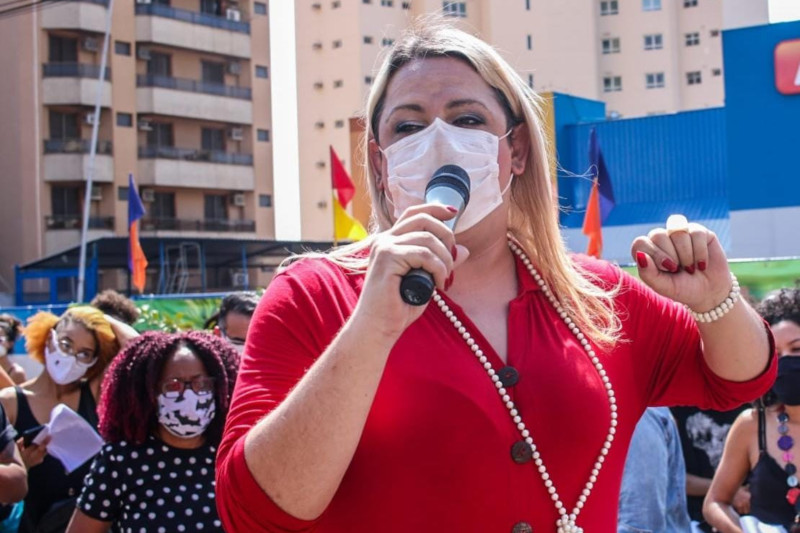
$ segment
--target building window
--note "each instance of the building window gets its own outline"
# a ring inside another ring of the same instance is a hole
[[[130,56],[131,54],[131,45],[129,42],[119,41],[115,41],[115,53],[119,55]]]
[[[171,57],[170,55],[158,52],[150,52],[150,58],[147,62],[147,74],[157,76],[171,77]]]
[[[612,38],[610,39],[602,39],[602,53],[607,54],[620,53],[620,38]]]
[[[362,3],[365,4],[370,4],[373,2],[370,0],[362,0]]]
[[[702,80],[701,71],[693,71],[686,74],[687,78],[687,84],[692,85],[701,84]]]
[[[332,9],[336,9],[341,7],[341,2],[339,1],[333,1],[331,5]]]
[[[263,207],[267,208],[272,207],[272,198],[271,194],[260,194],[258,198],[259,198],[259,207]]]
[[[600,1],[600,12],[601,16],[615,15],[618,14],[618,0],[611,0],[607,1]]]
[[[642,7],[643,11],[656,11],[661,10],[661,0],[642,0]]]
[[[532,74],[528,74],[528,85],[532,90],[534,87],[534,75]]]
[[[372,44],[373,42],[373,37],[371,36],[364,36],[363,39],[363,43],[366,44]]]
[[[175,204],[175,194],[171,192],[164,192],[154,191],[153,198],[153,202],[150,203],[148,210],[150,216],[154,219],[175,219],[176,215]]]
[[[147,133],[147,145],[151,147],[174,147],[174,141],[172,124],[160,122],[162,123],[151,123],[151,129]]]
[[[270,131],[267,129],[258,129],[257,132],[257,140],[261,142],[269,142],[270,138]]]
[[[50,35],[49,38],[49,60],[51,63],[62,62],[76,63],[78,59],[77,48],[77,39],[73,38],[69,38]]]
[[[621,92],[622,88],[621,76],[609,76],[603,78],[603,92]]]
[[[265,78],[265,79],[269,77],[269,70],[267,66],[256,65],[255,69],[255,73],[256,77],[261,78]]]
[[[697,7],[698,5],[698,0],[684,0],[683,5],[684,8]]]
[[[80,186],[53,186],[51,190],[51,203],[52,215],[55,217],[76,217],[80,216],[81,207],[80,200]]]
[[[222,85],[225,81],[225,64],[220,62],[216,62],[202,61],[202,81]]]
[[[222,6],[222,2],[218,0],[200,0],[200,9],[201,13],[209,14],[217,16],[223,16]]]
[[[409,10],[411,7],[411,3],[409,2],[403,2],[402,5],[402,9],[407,10]]]
[[[467,16],[466,11],[466,2],[444,1],[442,9],[444,14],[447,16],[450,16],[464,18]]]
[[[389,46],[393,45],[395,40],[390,38],[385,38],[385,36],[382,40],[382,45],[385,46]]]
[[[50,139],[55,140],[68,140],[79,139],[80,135],[78,123],[78,116],[73,113],[63,113],[51,110],[49,113]]]
[[[228,218],[226,202],[227,198],[227,195],[211,194],[206,194],[204,197],[204,220],[227,220]]]
[[[646,89],[663,88],[664,86],[664,72],[659,72],[657,73],[650,73],[646,74]]]
[[[386,7],[393,7],[393,0],[381,0],[381,6]]]
[[[341,88],[343,85],[343,80],[335,80],[333,84],[333,87],[336,88]]]
[[[662,34],[650,34],[644,36],[644,50],[655,50],[663,48],[663,38]]]
[[[717,29],[710,31],[710,36],[713,37],[717,37],[720,35],[720,31]]]
[[[532,50],[532,35],[528,34],[527,37],[526,41],[527,43],[527,48],[528,50]]]
[[[201,146],[203,150],[225,152],[225,130],[220,128],[202,128],[201,133]]]
[[[332,44],[332,48],[336,49],[337,48],[341,48],[342,46],[342,40],[334,40]]]
[[[721,76],[722,72],[721,69],[717,68],[716,69],[712,69],[712,75],[715,76]]]
[[[254,2],[254,14],[259,15],[267,15],[268,13],[267,8],[267,4],[262,2]]]
[[[118,201],[127,201],[128,199],[129,192],[129,188],[127,187],[118,187],[118,195],[117,197]]]
[[[685,34],[685,46],[695,46],[699,45],[700,41],[699,34],[698,32],[689,33]]]
[[[334,124],[335,128],[343,128],[344,126],[344,120],[336,120]]]
[[[525,9],[529,11],[530,11],[531,7],[530,0],[525,0]]]
[[[366,84],[369,85],[373,82],[373,77],[371,76],[365,76],[365,78],[364,79]]]
[[[132,127],[133,123],[132,114],[130,113],[126,113],[118,112],[116,116],[116,122],[117,126],[124,127]]]

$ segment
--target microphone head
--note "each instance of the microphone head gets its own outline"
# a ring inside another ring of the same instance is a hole
[[[440,187],[446,187],[456,191],[463,199],[465,207],[468,204],[470,196],[470,178],[466,171],[457,165],[449,164],[441,167],[435,171],[431,179],[426,187],[426,196],[433,188]]]

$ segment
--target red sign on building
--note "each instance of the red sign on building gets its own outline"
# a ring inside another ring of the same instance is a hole
[[[787,95],[800,94],[800,39],[780,42],[776,47],[774,52],[775,68],[775,82],[777,90],[781,93]]]

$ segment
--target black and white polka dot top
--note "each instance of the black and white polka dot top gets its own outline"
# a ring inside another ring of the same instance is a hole
[[[223,532],[215,504],[215,447],[207,444],[195,449],[180,449],[169,446],[152,436],[143,445],[133,445],[123,442],[105,445],[92,464],[77,505],[82,512],[94,519],[115,524],[115,530],[122,533],[191,532]]]

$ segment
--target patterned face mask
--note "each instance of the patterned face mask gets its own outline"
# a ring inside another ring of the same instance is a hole
[[[183,393],[176,398],[170,398],[161,393],[158,397],[158,422],[171,434],[180,438],[191,438],[202,434],[210,424],[216,414],[214,395],[210,393],[206,394],[198,394],[188,387]]]

